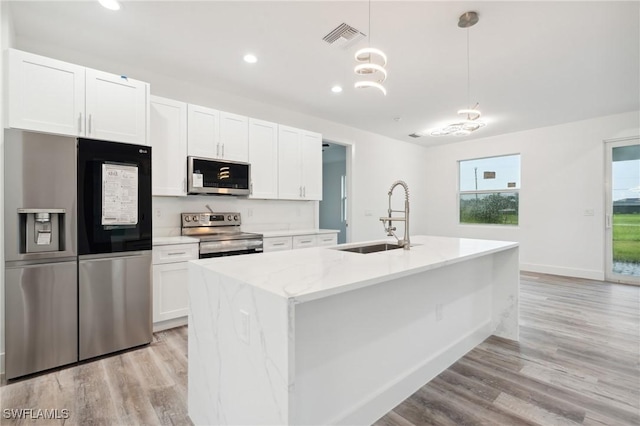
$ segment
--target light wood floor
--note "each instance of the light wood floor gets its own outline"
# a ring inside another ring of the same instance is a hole
[[[521,341],[517,343],[494,337],[488,339],[377,422],[375,426],[442,425],[572,425],[640,425],[640,288],[600,282],[543,275],[523,274],[521,282]],[[135,425],[189,425],[186,400],[187,366],[187,328],[183,327],[155,334],[153,343],[148,347],[0,386],[0,424]],[[18,408],[69,409],[70,418],[64,422],[39,420],[25,422],[4,419],[4,410]]]

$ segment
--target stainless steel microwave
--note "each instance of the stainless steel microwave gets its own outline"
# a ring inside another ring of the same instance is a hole
[[[250,191],[250,163],[237,162],[206,158],[189,156],[187,170],[188,194],[206,194],[229,195],[249,195]]]

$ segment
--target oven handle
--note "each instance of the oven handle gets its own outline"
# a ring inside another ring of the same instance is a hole
[[[262,248],[263,244],[263,240],[257,239],[255,240],[229,240],[225,241],[205,242],[200,242],[200,253],[206,254],[218,251],[221,252],[232,251],[240,249],[251,249]]]

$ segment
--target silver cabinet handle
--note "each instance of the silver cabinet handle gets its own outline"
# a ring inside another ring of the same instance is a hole
[[[170,256],[177,255],[184,255],[187,253],[184,251],[182,252],[176,252],[168,253],[166,254]]]
[[[309,240],[301,240],[300,243],[302,244],[306,243],[310,243],[313,241]]]
[[[220,144],[218,143],[216,146],[216,157],[219,157]]]
[[[79,113],[78,124],[78,131],[80,135],[82,132],[82,113]]]
[[[222,147],[222,156],[224,159],[224,149],[225,145],[223,142]]]
[[[92,114],[89,114],[88,127],[88,134],[91,134],[92,132]]]
[[[304,186],[303,189],[303,197],[306,198],[306,186]]]
[[[281,243],[272,243],[272,246],[283,246],[286,244],[283,242],[279,242]]]

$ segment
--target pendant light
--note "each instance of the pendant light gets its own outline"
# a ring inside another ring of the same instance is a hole
[[[431,136],[445,136],[449,135],[460,136],[465,136],[470,134],[486,124],[478,120],[481,116],[478,102],[471,108],[470,93],[470,69],[469,28],[476,24],[479,20],[478,14],[473,11],[463,13],[459,18],[458,27],[467,29],[467,108],[458,110],[457,114],[463,117],[457,121],[442,128],[431,131]]]
[[[387,56],[379,49],[371,48],[371,0],[369,0],[369,26],[368,30],[369,34],[369,46],[359,50],[355,53],[355,60],[359,63],[355,66],[354,71],[358,76],[363,76],[364,80],[357,81],[354,86],[356,88],[367,88],[371,87],[376,88],[382,92],[385,97],[387,93],[385,87],[381,84],[387,79],[386,63],[387,65]]]

